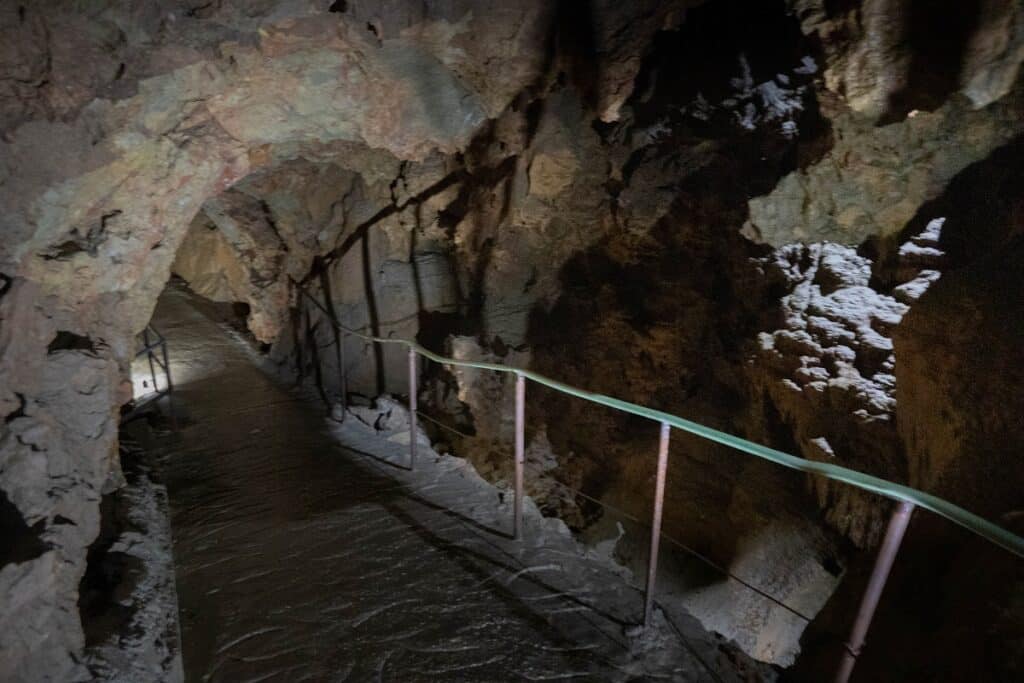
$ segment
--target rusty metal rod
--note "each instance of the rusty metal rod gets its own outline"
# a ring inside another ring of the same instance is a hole
[[[163,365],[166,376],[166,384],[167,406],[172,429],[177,432],[179,427],[174,406],[173,391],[174,389],[169,361],[168,351],[166,339],[161,336],[161,344],[163,360]]]
[[[173,385],[169,363],[167,345],[166,340],[161,341],[162,362],[162,366],[165,372],[166,382],[166,387],[168,392],[173,391]]]
[[[417,355],[415,350],[410,348],[408,353],[409,369],[409,414],[410,436],[410,449],[409,470],[415,469],[417,438]]]
[[[147,351],[147,357],[153,385],[153,391],[159,391],[153,358],[154,358],[152,350],[148,350]],[[149,328],[147,327],[144,331],[144,343],[148,349],[149,345]]]
[[[643,624],[645,628],[650,626],[652,621],[660,539],[669,443],[670,425],[662,421],[661,426],[656,479],[648,571],[645,599],[644,616]]]
[[[342,422],[345,419],[348,407],[347,400],[347,379],[345,363],[345,352],[344,347],[346,335],[339,327],[338,325],[334,325],[335,337],[337,348],[337,352],[336,357],[338,365],[339,381],[339,387],[342,409]]]
[[[857,615],[838,670],[834,679],[836,683],[847,683],[865,642],[866,636],[907,528],[915,506],[910,502],[902,501],[891,516],[884,539],[875,562],[869,582],[861,601]]]
[[[146,344],[136,352],[136,357],[140,357],[144,354],[149,353],[160,347],[163,342],[161,341],[157,341],[150,344]],[[145,331],[144,332],[144,336],[148,336]]]
[[[167,369],[164,364],[160,357],[156,355],[151,351],[148,353],[150,353],[157,365],[157,366],[166,371]]]
[[[523,483],[524,476],[525,426],[525,377],[521,374],[517,374],[515,392],[515,440],[514,483],[515,495],[514,502],[513,537],[516,539],[520,538],[522,527],[524,490]]]

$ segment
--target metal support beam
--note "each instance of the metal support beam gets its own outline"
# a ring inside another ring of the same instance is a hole
[[[516,374],[515,403],[515,439],[514,484],[515,493],[514,504],[513,537],[519,539],[522,531],[523,505],[524,490],[523,483],[524,476],[525,426],[525,377],[521,374]]]
[[[417,355],[415,350],[410,348],[408,353],[409,371],[409,416],[410,438],[410,452],[409,469],[413,470],[415,467],[417,444],[417,395],[418,391],[417,364]]]
[[[165,339],[161,344],[162,366],[165,372],[166,380],[166,387],[168,392],[173,391],[173,385],[171,377],[171,371],[169,365],[167,345]]]
[[[335,323],[333,326],[335,335],[337,352],[336,357],[338,365],[339,381],[339,389],[342,408],[342,421],[344,421],[347,411],[347,380],[345,362],[345,355],[344,344],[346,336],[340,329],[340,326]]]
[[[644,617],[644,628],[649,627],[652,621],[659,548],[660,542],[664,495],[669,443],[670,424],[662,422],[661,426],[654,501],[648,572],[645,598]]]
[[[864,594],[838,670],[834,679],[836,683],[847,683],[864,644],[869,627],[879,602],[914,509],[914,504],[903,500],[891,516],[883,542],[876,559],[870,580]]]
[[[170,366],[166,339],[161,336],[161,345],[163,361],[163,367],[165,371],[166,379],[167,408],[172,429],[177,432],[179,427],[174,406],[173,393],[174,388]]]
[[[149,335],[149,327],[145,328],[143,333],[144,337],[144,343],[146,347],[147,358],[151,375],[151,380],[153,384],[153,391],[158,392],[159,390],[155,369],[152,349],[150,348]]]

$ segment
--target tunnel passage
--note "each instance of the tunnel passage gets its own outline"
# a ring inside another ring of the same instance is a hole
[[[500,494],[474,474],[468,487],[466,466],[457,459],[425,458],[419,478],[398,479],[389,458],[404,465],[405,449],[389,443],[352,413],[348,432],[331,435],[311,387],[290,390],[259,368],[257,352],[219,317],[217,309],[178,284],[163,293],[153,318],[174,348],[175,399],[183,426],[154,449],[169,495],[185,677],[236,680],[251,676],[380,677],[386,680],[496,680],[512,677],[531,679],[570,675],[596,680],[622,680],[627,670],[656,672],[666,664],[632,651],[621,630],[637,618],[638,593],[623,586],[619,573],[575,553],[575,542],[566,534],[549,537],[539,514],[528,523],[536,550],[509,541],[501,511],[492,509]],[[683,625],[688,643],[658,644],[672,655],[671,670],[700,677],[736,666],[717,654],[719,642],[691,624]],[[435,470],[455,466],[446,477]],[[549,564],[552,556],[565,566]]]

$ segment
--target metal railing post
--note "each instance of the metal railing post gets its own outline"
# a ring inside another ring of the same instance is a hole
[[[908,501],[901,501],[891,516],[883,542],[875,562],[869,582],[861,601],[855,622],[834,680],[838,683],[846,683],[849,679],[857,659],[865,642],[866,635],[883,591],[915,506]]]
[[[155,392],[159,391],[153,358],[153,352],[150,347],[149,328],[148,325],[144,330],[144,343],[146,348],[147,358],[151,374],[151,379],[153,383],[153,391]]]
[[[161,348],[167,388],[168,393],[169,392],[173,391],[173,384],[169,364],[167,346],[168,345],[165,339],[161,341]]]
[[[925,508],[945,518],[1019,557],[1024,558],[1024,538],[942,498],[861,472],[832,464],[815,461],[789,454],[683,418],[627,401],[569,385],[533,371],[493,362],[460,360],[444,357],[419,346],[415,341],[392,337],[383,338],[363,333],[355,329],[343,328],[334,316],[302,288],[301,283],[296,283],[300,292],[322,311],[330,316],[334,324],[349,334],[376,346],[387,343],[401,343],[439,364],[519,374],[550,389],[629,414],[663,423],[713,443],[717,443],[780,466],[854,486],[859,489],[891,496]],[[301,356],[302,346],[296,338],[297,356]]]
[[[415,349],[410,348],[408,356],[409,364],[409,413],[410,435],[410,455],[409,468],[411,471],[415,467],[417,444],[417,395],[418,391],[417,384],[417,355]]]
[[[524,489],[523,491],[525,438],[525,377],[517,372],[516,377],[515,400],[515,438],[514,483],[515,494],[514,503],[513,536],[516,540],[521,536],[522,526]]]
[[[643,624],[645,628],[650,626],[653,614],[654,598],[661,530],[665,484],[669,443],[670,424],[663,422],[661,426],[658,457],[650,549]]]
[[[166,339],[161,335],[162,342],[161,343],[163,362],[165,372],[167,387],[166,391],[167,395],[167,406],[172,429],[176,432],[179,427],[175,411],[173,397],[173,384]]]
[[[344,421],[347,411],[347,380],[345,364],[345,353],[344,349],[345,335],[339,328],[332,318],[332,322],[334,326],[337,348],[337,357],[339,377],[339,387],[342,409],[342,421]]]

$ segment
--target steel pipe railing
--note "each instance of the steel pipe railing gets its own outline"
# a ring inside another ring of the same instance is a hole
[[[416,357],[421,356],[441,364],[516,374],[515,497],[513,519],[513,535],[517,537],[521,534],[522,485],[521,481],[522,429],[525,413],[525,380],[530,380],[560,392],[660,423],[661,429],[655,490],[654,513],[644,612],[644,624],[649,625],[652,616],[670,428],[674,428],[794,470],[848,484],[896,501],[899,505],[893,515],[836,677],[839,682],[847,680],[861,648],[912,512],[917,507],[933,512],[1019,557],[1024,558],[1024,538],[940,497],[868,474],[836,465],[807,460],[668,413],[572,386],[532,371],[496,363],[453,359],[435,353],[411,340],[377,337],[341,325],[333,311],[327,309],[300,284],[293,281],[300,295],[314,304],[341,333],[354,336],[370,343],[397,344],[408,347],[410,362],[410,423],[415,430],[416,400]],[[410,431],[411,462],[415,460],[415,435]]]

